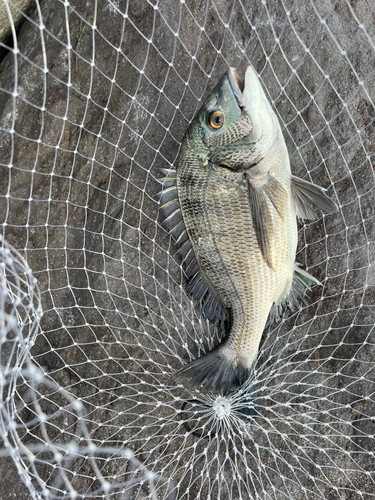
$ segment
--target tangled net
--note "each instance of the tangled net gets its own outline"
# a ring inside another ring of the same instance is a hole
[[[12,462],[26,488],[22,498],[41,499],[246,499],[366,500],[375,497],[374,458],[375,379],[374,348],[374,139],[374,4],[365,0],[240,1],[96,0],[88,5],[84,0],[1,1],[0,19],[7,19],[0,34],[0,307],[0,428],[2,477],[9,478]],[[161,227],[156,193],[161,190],[159,169],[174,166],[183,134],[206,96],[229,65],[243,70],[249,63],[255,68],[280,121],[290,154],[293,174],[326,187],[341,209],[339,214],[300,224],[297,260],[323,283],[311,291],[309,305],[265,330],[250,393],[244,389],[225,397],[191,392],[173,382],[171,374],[182,365],[213,348],[223,335],[205,320],[184,287],[184,274],[170,238]],[[0,484],[0,498],[9,499],[24,487],[13,479]]]

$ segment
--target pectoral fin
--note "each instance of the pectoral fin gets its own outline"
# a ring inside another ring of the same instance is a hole
[[[266,193],[271,202],[281,218],[285,221],[286,209],[287,205],[288,195],[286,191],[276,178],[270,175],[264,187]]]
[[[288,196],[286,191],[278,181],[273,176],[267,175],[265,182],[260,187],[256,187],[259,182],[253,178],[247,176],[248,193],[253,224],[259,246],[263,257],[269,267],[273,269],[271,248],[273,231],[273,220],[271,215],[269,201],[271,202],[280,217],[284,220],[286,212],[286,207]]]
[[[247,183],[248,189],[248,193],[253,225],[256,235],[257,241],[263,257],[268,266],[273,270],[271,248],[271,243],[273,228],[273,226],[267,200],[267,195],[263,187],[259,188],[253,187],[250,181]]]
[[[291,177],[291,189],[292,197],[295,203],[296,213],[297,217],[304,219],[314,219],[317,217],[316,210],[318,208],[327,214],[331,214],[337,212],[338,208],[335,202],[324,193],[324,189],[314,184],[293,176]]]

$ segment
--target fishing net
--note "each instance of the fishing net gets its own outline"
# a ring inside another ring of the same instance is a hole
[[[0,0],[0,224],[0,377],[1,499],[200,499],[369,499],[375,497],[374,458],[375,413],[374,312],[374,150],[375,4],[368,0],[156,1],[84,0]],[[290,155],[293,174],[324,187],[340,207],[340,213],[299,224],[298,262],[322,283],[309,293],[309,305],[265,329],[250,392],[239,391],[226,397],[191,392],[173,382],[172,372],[216,346],[224,334],[206,321],[186,290],[184,273],[170,238],[162,228],[157,195],[161,188],[159,169],[174,166],[184,132],[200,106],[228,65],[243,73],[249,63],[253,66],[280,121]]]

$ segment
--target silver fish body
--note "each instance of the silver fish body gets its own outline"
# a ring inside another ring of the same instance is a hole
[[[200,302],[207,318],[216,321],[228,320],[230,328],[227,338],[213,351],[186,365],[174,375],[175,380],[191,388],[226,393],[241,386],[249,376],[254,365],[263,331],[271,311],[276,318],[288,307],[293,310],[299,306],[306,289],[318,281],[295,264],[297,241],[297,217],[314,217],[314,205],[330,213],[338,209],[319,187],[292,176],[286,147],[278,121],[267,100],[254,71],[249,67],[246,72],[244,87],[232,68],[226,72],[191,124],[185,135],[175,172],[170,172],[162,198],[166,222],[184,259],[188,280],[187,289]]]

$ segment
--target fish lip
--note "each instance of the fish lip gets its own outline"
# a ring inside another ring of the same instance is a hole
[[[248,112],[252,113],[257,112],[259,115],[264,117],[266,114],[273,115],[272,109],[270,104],[266,96],[256,72],[253,67],[249,65],[246,70],[244,80],[245,82],[243,94],[243,106]]]
[[[231,67],[227,70],[226,75],[232,91],[237,100],[238,104],[241,108],[246,108],[249,104],[251,100],[257,99],[264,100],[262,90],[255,72],[250,64],[245,71],[244,82],[240,79],[236,72],[236,69]]]
[[[243,85],[241,81],[236,72],[235,68],[229,67],[226,73],[226,74],[229,84],[234,95],[237,101],[239,106],[242,107],[244,102],[244,94],[240,87],[239,82]]]

